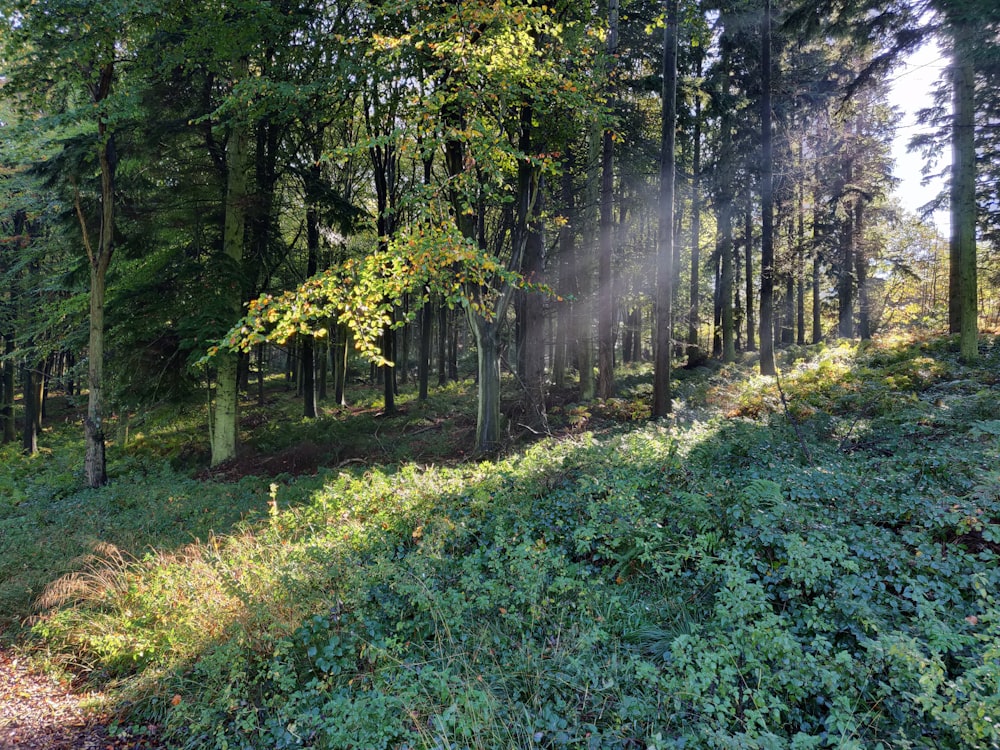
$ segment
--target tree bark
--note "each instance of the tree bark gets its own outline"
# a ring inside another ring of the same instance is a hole
[[[855,224],[855,214],[852,206],[848,208],[843,224],[841,239],[841,254],[837,288],[838,294],[838,335],[842,338],[852,338],[854,334],[855,250],[856,237],[859,229]],[[853,164],[849,159],[845,164],[844,184],[850,184],[853,180]],[[855,201],[860,201],[860,196],[855,196]]]
[[[614,393],[614,357],[613,320],[614,314],[612,256],[613,209],[614,201],[613,189],[614,177],[614,143],[612,130],[606,129],[603,134],[601,164],[600,233],[598,264],[598,375],[597,392],[600,399],[610,399]],[[618,33],[618,0],[609,0],[609,28],[607,50],[612,66],[609,83],[609,90],[614,88],[614,58],[617,53]]]
[[[247,214],[250,130],[248,123],[237,116],[231,126],[226,148],[226,191],[223,236],[223,252],[234,269],[242,266]],[[236,456],[238,441],[238,355],[221,349],[216,358],[216,384],[211,434],[211,465],[216,466]],[[228,311],[234,323],[240,316],[243,293],[241,280],[235,276],[222,282],[226,285]],[[249,75],[249,60],[241,57],[234,66],[239,80]]]
[[[27,361],[23,361],[22,370],[23,402],[24,416],[22,434],[22,451],[27,455],[35,455],[38,450],[37,438],[38,434],[38,426],[36,418],[37,406],[35,399],[35,380],[38,376]]]
[[[728,363],[736,360],[734,336],[733,291],[734,286],[732,220],[732,205],[728,195],[719,208],[719,228],[720,236],[719,247],[721,268],[720,283],[720,294],[722,341],[723,345],[722,356],[723,361]]]
[[[859,199],[855,207],[855,218],[854,222],[856,238],[855,247],[855,275],[857,283],[859,315],[859,335],[862,340],[870,340],[872,335],[867,260],[863,239],[864,217],[864,202]]]
[[[594,376],[593,320],[594,304],[594,251],[592,242],[588,242],[585,252],[581,253],[576,264],[576,287],[578,291],[578,299],[574,303],[574,315],[576,326],[576,350],[579,381],[580,399],[585,402],[593,399],[596,393],[596,380]],[[599,131],[593,131],[589,139],[587,192],[583,201],[583,206],[593,206],[599,199],[598,188],[600,177],[596,175],[591,165],[599,161],[597,154],[601,142],[598,136]],[[592,214],[587,215],[584,230],[584,236],[593,236]],[[581,215],[583,211],[578,211],[577,216]]]
[[[978,360],[978,299],[976,257],[976,198],[975,189],[976,167],[975,128],[975,71],[969,46],[959,27],[953,31],[954,40],[952,154],[950,209],[951,218],[949,319],[951,331],[959,333],[961,359],[968,364]]]
[[[2,406],[3,426],[3,443],[9,443],[16,439],[16,428],[14,416],[15,367],[13,356],[15,349],[15,340],[14,333],[9,331],[3,334],[4,349],[6,360],[3,364],[2,376],[4,385],[3,390],[4,397]]]
[[[499,327],[497,323],[486,320],[483,316],[473,313],[470,307],[469,318],[471,327],[476,340],[478,373],[477,404],[476,451],[480,453],[493,453],[500,447],[501,435],[500,386]]]
[[[700,320],[700,271],[701,167],[702,104],[701,98],[696,96],[695,101],[692,166],[691,201],[691,251],[687,348],[686,357],[689,366],[695,366],[704,359],[704,353],[698,345],[698,339]],[[696,50],[696,75],[699,79],[702,75],[703,53],[701,47]]]
[[[438,385],[442,386],[446,385],[448,379],[447,370],[447,348],[449,325],[449,311],[447,306],[442,302],[438,308]]]
[[[764,375],[774,375],[776,371],[774,357],[773,314],[774,264],[773,147],[771,101],[771,0],[765,0],[761,39],[762,88],[761,97],[761,141],[762,145],[761,166],[762,218],[760,314],[760,372]]]
[[[561,178],[560,195],[561,208],[566,222],[560,227],[559,235],[558,274],[557,287],[560,299],[556,303],[556,332],[552,371],[553,384],[558,388],[565,387],[567,366],[570,359],[570,341],[572,340],[573,304],[570,299],[575,296],[575,225],[573,190],[573,171],[574,162],[571,148],[568,148]]]
[[[348,365],[350,330],[346,324],[339,324],[336,330],[336,342],[333,348],[333,354],[334,400],[337,406],[346,406],[346,380]]]
[[[101,211],[99,235],[97,247],[93,247],[89,239],[81,206],[77,198],[76,207],[90,262],[90,282],[88,364],[88,408],[84,423],[86,449],[84,470],[87,486],[95,488],[107,483],[105,443],[103,424],[104,315],[106,277],[114,248],[114,181],[117,162],[115,152],[113,135],[107,131],[107,124],[102,120],[99,126],[99,160],[101,176]],[[108,64],[102,74],[102,86],[106,76],[106,88],[109,93],[113,74],[113,64]],[[94,98],[100,103],[106,94]]]
[[[312,149],[313,163],[308,167],[305,177],[307,251],[306,275],[307,279],[316,275],[318,271],[320,244],[319,196],[322,177],[320,163],[322,152],[323,129],[321,126],[313,136]],[[316,374],[317,364],[315,336],[306,333],[302,341],[302,358],[303,416],[307,418],[315,418],[317,414],[318,395]]]
[[[756,339],[756,322],[753,303],[754,297],[753,291],[754,287],[753,266],[753,230],[751,196],[751,189],[748,178],[746,189],[746,204],[744,214],[744,262],[745,284],[746,327],[747,335],[747,351],[753,351],[757,350]]]
[[[821,272],[820,239],[821,235],[820,182],[819,168],[817,164],[814,173],[812,227],[812,343],[816,344],[822,342]]]
[[[672,410],[671,383],[671,347],[673,259],[674,188],[676,167],[675,140],[677,72],[677,48],[678,0],[668,0],[662,64],[663,75],[660,168],[659,217],[659,241],[656,276],[657,290],[657,308],[653,403],[651,413],[654,418],[667,416]]]

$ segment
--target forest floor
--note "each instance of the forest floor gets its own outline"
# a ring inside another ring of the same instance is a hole
[[[110,432],[108,488],[80,489],[80,438],[71,403],[52,410],[39,457],[25,459],[14,446],[0,447],[0,750],[145,750],[229,747],[646,747],[705,746],[721,736],[732,746],[758,746],[757,737],[785,731],[792,746],[870,747],[930,737],[937,747],[1000,746],[999,701],[979,689],[1000,671],[1000,614],[993,593],[1000,578],[1000,339],[990,338],[977,368],[958,364],[951,340],[937,339],[867,346],[849,342],[783,351],[781,383],[755,375],[754,361],[675,372],[676,413],[668,420],[649,422],[649,367],[630,366],[617,373],[618,399],[580,405],[569,392],[554,394],[545,436],[522,427],[511,382],[503,403],[510,430],[501,456],[470,456],[474,384],[448,384],[421,404],[404,390],[396,414],[383,414],[376,389],[356,390],[352,407],[327,407],[320,419],[302,420],[300,399],[275,380],[262,404],[243,404],[241,457],[208,472],[199,405],[135,414]]]
[[[155,733],[136,739],[126,733],[111,737],[107,728],[112,718],[105,714],[93,712],[92,706],[98,704],[102,696],[80,684],[76,685],[43,673],[33,666],[29,658],[20,656],[13,649],[0,649],[0,750],[140,750],[155,750],[161,746],[155,740]]]

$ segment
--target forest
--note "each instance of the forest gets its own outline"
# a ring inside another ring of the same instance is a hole
[[[106,0],[0,0],[0,748],[441,748],[1000,748],[1000,45],[1000,10],[992,0]],[[900,202],[891,147],[901,128],[888,96],[910,54],[937,44],[944,68],[908,153],[941,192],[917,212]],[[39,684],[72,708],[45,714]]]

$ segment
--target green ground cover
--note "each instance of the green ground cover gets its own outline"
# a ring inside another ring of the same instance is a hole
[[[112,451],[114,482],[103,490],[80,491],[78,437],[51,435],[49,454],[29,460],[7,451],[0,476],[0,604],[7,637],[108,687],[125,728],[153,727],[177,748],[1000,748],[1000,467],[1000,343],[989,340],[975,369],[959,364],[948,340],[859,348],[849,345],[790,350],[782,363],[781,389],[742,366],[677,375],[681,401],[672,422],[642,422],[642,372],[628,372],[620,400],[601,406],[564,404],[551,415],[556,435],[487,462],[457,455],[468,420],[447,397],[426,406],[407,402],[397,418],[344,412],[307,423],[272,418],[248,431],[247,441],[270,456],[308,439],[322,454],[316,474],[194,478],[182,454],[195,435],[173,421],[150,425],[130,446]],[[415,460],[406,460],[407,442],[398,433],[420,442]],[[171,429],[176,451],[160,451]]]

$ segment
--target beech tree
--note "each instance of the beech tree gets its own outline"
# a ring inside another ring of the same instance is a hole
[[[7,94],[16,94],[38,111],[51,114],[51,119],[39,128],[60,128],[71,122],[76,126],[66,148],[88,142],[95,160],[82,160],[79,165],[95,167],[64,175],[72,188],[74,210],[79,222],[80,238],[90,269],[88,367],[88,410],[84,422],[86,449],[85,472],[87,485],[97,487],[107,482],[105,451],[104,401],[105,297],[108,270],[115,250],[115,204],[116,174],[119,158],[116,146],[116,131],[128,117],[128,100],[124,91],[117,90],[129,52],[141,43],[139,9],[128,2],[91,2],[87,0],[51,0],[40,4],[11,0],[0,7],[6,29],[3,42],[10,76],[4,87]],[[99,185],[96,209],[91,212],[83,195],[93,181]]]

